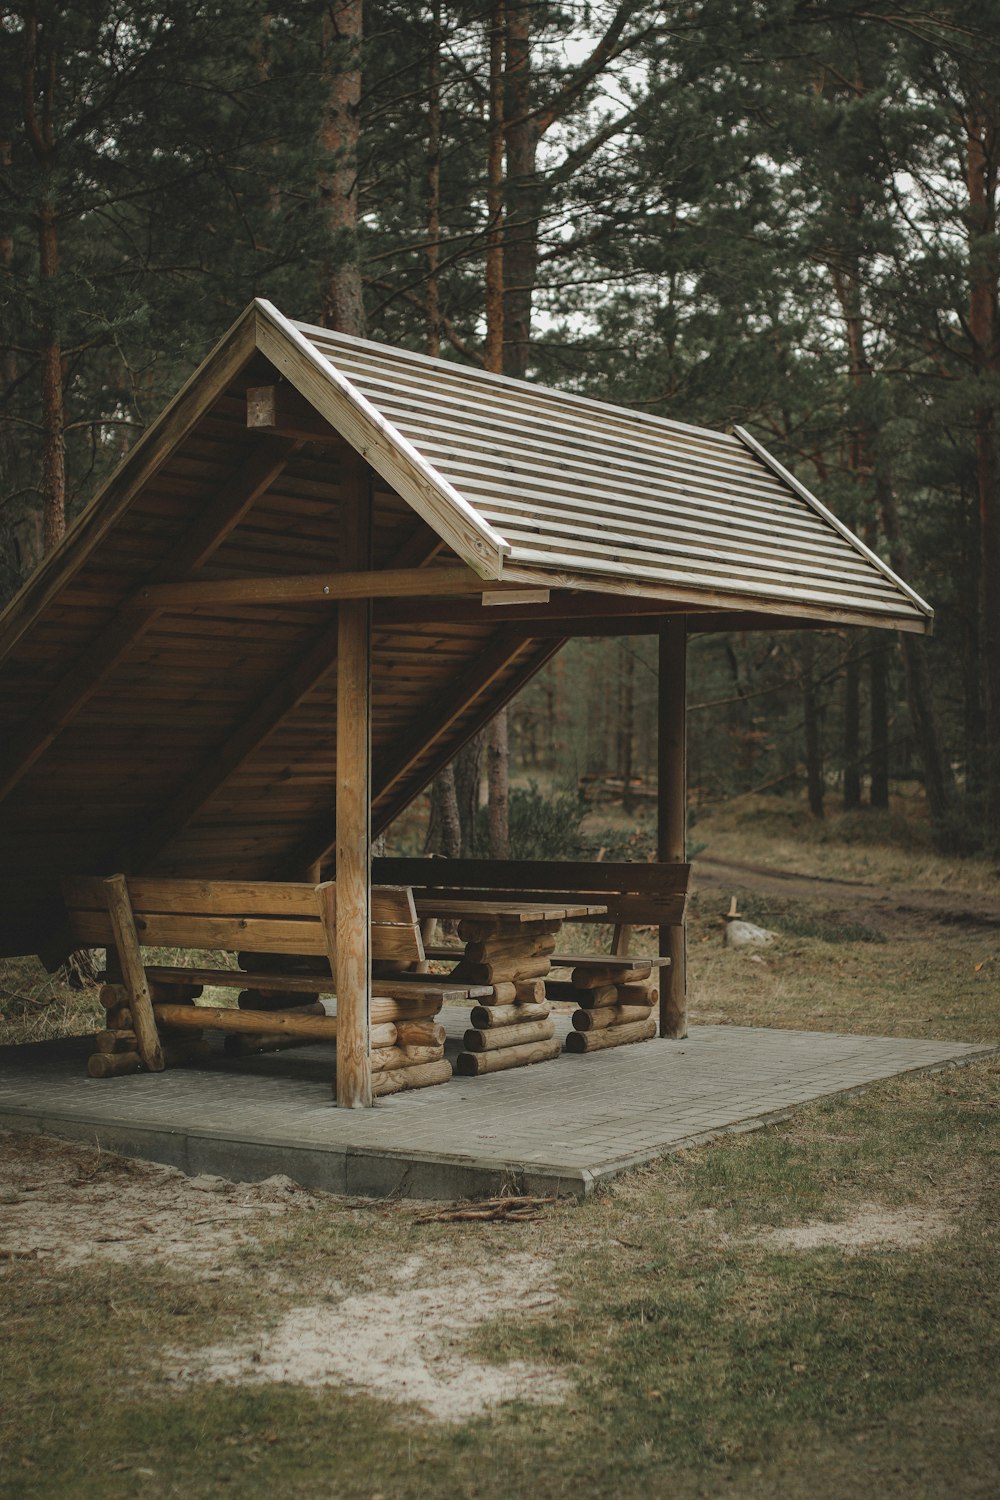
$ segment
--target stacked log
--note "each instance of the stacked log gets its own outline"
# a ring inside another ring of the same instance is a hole
[[[88,1060],[88,1073],[91,1078],[109,1078],[142,1071],[143,1065],[138,1050],[128,992],[123,984],[105,983],[98,994],[106,1013],[106,1027],[94,1035],[94,1051]],[[162,1037],[165,1066],[182,1066],[205,1061],[209,1051],[201,1030],[187,1030],[182,1036],[168,1030]],[[201,992],[201,986],[173,985],[150,985],[150,994],[154,1002],[193,1006],[194,1000]]]
[[[457,982],[492,985],[493,994],[473,1007],[456,1069],[461,1076],[477,1076],[555,1058],[561,1049],[546,1001],[544,979],[549,971],[559,922],[521,922],[501,917],[463,921],[458,929],[467,949],[451,977]]]
[[[657,1035],[658,1024],[653,1012],[659,1001],[659,992],[653,978],[651,965],[637,960],[632,968],[581,966],[573,969],[569,985],[549,985],[549,992],[558,991],[558,998],[572,1001],[577,1007],[571,1018],[572,1029],[566,1038],[565,1050],[570,1053],[585,1053],[651,1039]]]
[[[407,1090],[426,1087],[449,1081],[452,1075],[451,1063],[444,1059],[445,1028],[430,1020],[400,1020],[395,1021],[395,1041],[389,1046],[371,1046],[372,1093],[375,1098]]]

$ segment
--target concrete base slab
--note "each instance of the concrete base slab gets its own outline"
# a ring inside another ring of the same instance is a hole
[[[496,1193],[510,1186],[527,1193],[588,1195],[598,1183],[637,1165],[724,1133],[757,1128],[805,1103],[901,1074],[963,1064],[999,1050],[975,1044],[721,1026],[695,1027],[684,1042],[656,1040],[590,1055],[563,1055],[551,1062],[388,1097],[370,1111],[339,1111],[332,1103],[333,1049],[319,1045],[235,1061],[220,1054],[205,1067],[95,1081],[85,1074],[90,1038],[0,1049],[0,1128],[45,1132],[197,1172],[250,1182],[282,1172],[307,1187],[357,1196],[451,1199]],[[445,1010],[449,1055],[458,1053],[467,1011]]]

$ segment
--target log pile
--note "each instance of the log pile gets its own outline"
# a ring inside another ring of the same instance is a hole
[[[571,1018],[572,1029],[566,1038],[565,1051],[572,1053],[585,1053],[650,1039],[657,1035],[658,1024],[653,1012],[659,1001],[659,991],[654,981],[651,964],[637,960],[632,968],[623,970],[621,966],[602,968],[589,964],[573,969],[569,984],[549,984],[548,989],[552,997],[572,1001],[577,1007]]]
[[[94,1035],[94,1051],[88,1059],[88,1073],[91,1078],[116,1077],[143,1070],[127,988],[121,983],[104,983],[98,996],[105,1009],[105,1028]],[[200,1029],[190,1029],[183,1032],[161,1028],[162,1049],[165,1066],[171,1067],[204,1062],[210,1050]],[[150,984],[149,989],[154,1004],[191,1005],[201,992],[200,986]]]
[[[444,1057],[445,1028],[431,1020],[399,1020],[394,1023],[395,1039],[389,1046],[371,1046],[372,1093],[376,1098],[406,1090],[426,1087],[449,1081],[452,1075],[452,1066]],[[400,1005],[404,1002],[378,1002],[373,1000],[373,1007],[378,1003]]]
[[[490,985],[493,993],[471,1009],[471,1028],[465,1032],[464,1046],[455,1068],[461,1076],[477,1076],[555,1058],[561,1050],[546,1000],[544,980],[549,971],[560,922],[524,921],[501,915],[490,918],[463,919],[458,934],[466,945],[464,955],[450,977],[455,981]]]

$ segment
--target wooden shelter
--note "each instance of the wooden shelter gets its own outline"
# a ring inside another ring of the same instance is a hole
[[[659,632],[661,640],[661,860],[684,859],[684,652],[688,631],[856,624],[929,632],[932,610],[745,432],[712,432],[295,323],[259,299],[250,306],[125,459],[59,545],[0,617],[0,953],[52,952],[63,930],[60,878],[117,871],[212,878],[301,879],[336,859],[339,1007],[362,1017],[369,999],[370,844],[463,744],[574,634]],[[683,963],[672,981],[682,1007]]]

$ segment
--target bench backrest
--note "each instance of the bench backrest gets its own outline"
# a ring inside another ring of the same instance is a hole
[[[671,926],[683,923],[691,869],[689,863],[653,864],[649,863],[403,858],[383,857],[372,862],[377,879],[404,883],[426,897],[457,898],[576,903],[599,902],[607,907],[607,916],[598,920],[630,926]]]
[[[137,877],[127,879],[128,893],[141,946],[297,955],[324,955],[328,952],[319,896],[322,888],[303,882],[259,882]],[[402,964],[424,960],[424,951],[411,889],[380,886],[372,889],[372,957],[377,960],[389,959]],[[74,939],[80,946],[106,946],[115,942],[107,907],[104,880],[99,877],[65,878],[62,888]]]

